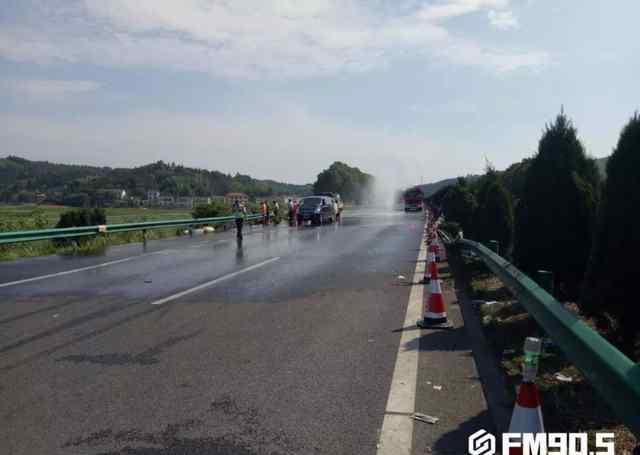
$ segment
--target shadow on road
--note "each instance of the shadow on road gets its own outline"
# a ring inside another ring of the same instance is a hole
[[[458,455],[468,453],[468,437],[475,432],[482,429],[494,434],[495,431],[490,413],[486,410],[481,413],[463,422],[454,429],[442,435],[434,444],[431,451],[440,455]],[[417,453],[423,453],[418,450]]]
[[[470,350],[471,346],[464,327],[457,327],[455,328],[440,330],[436,329],[428,331],[419,337],[413,339],[404,345],[404,350],[435,351],[457,351]]]

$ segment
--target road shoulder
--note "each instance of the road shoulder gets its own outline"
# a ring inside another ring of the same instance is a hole
[[[465,326],[465,322],[448,263],[443,261],[439,266],[440,275],[443,280],[443,293],[448,318],[453,327],[447,330],[423,330],[418,342],[405,348],[419,350],[419,361],[415,411],[440,419],[434,424],[416,422],[413,443],[413,454],[453,454],[458,455],[467,453],[467,437],[481,428],[494,433],[495,426],[486,401],[482,383],[474,357],[476,340]]]

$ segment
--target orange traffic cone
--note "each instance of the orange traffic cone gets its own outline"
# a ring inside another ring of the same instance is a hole
[[[435,253],[431,253],[431,262],[430,260],[429,265],[430,279],[433,280],[437,280],[439,279],[438,270]]]
[[[428,251],[425,265],[423,278],[421,282],[421,284],[428,284],[430,283],[431,275],[431,270],[432,254]]]
[[[451,326],[447,319],[440,281],[439,279],[431,279],[431,292],[425,299],[425,307],[423,317],[423,319],[417,322],[418,327],[425,328],[450,328]]]
[[[512,415],[509,428],[509,433],[526,433],[531,434],[544,433],[544,427],[541,409],[539,394],[535,381],[538,367],[538,359],[541,353],[542,343],[539,338],[527,337],[524,345],[525,361],[523,364],[523,380],[519,388],[515,406]],[[523,451],[521,447],[511,447],[509,451],[509,455],[522,455]]]
[[[509,428],[509,433],[532,433],[530,434],[544,433],[544,426],[538,390],[535,382],[523,382],[519,388],[515,406],[512,415]],[[522,455],[523,451],[522,447],[513,447],[509,449],[509,455]]]
[[[438,274],[437,265],[435,262],[435,257],[433,253],[429,252],[427,254],[427,258],[424,270],[423,280],[422,278],[421,284],[429,284],[432,279],[438,279]]]

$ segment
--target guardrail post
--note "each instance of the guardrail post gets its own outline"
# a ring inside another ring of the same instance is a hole
[[[487,245],[489,249],[493,251],[494,253],[499,254],[499,242],[496,240],[489,240]]]
[[[554,296],[554,276],[553,272],[544,270],[537,270],[537,280],[539,285],[544,289],[551,295]]]

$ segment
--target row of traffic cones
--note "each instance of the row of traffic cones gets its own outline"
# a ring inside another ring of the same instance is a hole
[[[523,368],[523,380],[519,388],[509,427],[509,433],[533,434],[544,433],[544,427],[539,392],[535,382],[537,371],[537,360],[541,351],[541,340],[534,338],[527,338],[525,342],[525,364]],[[426,242],[427,246],[427,261],[424,273],[423,284],[430,284],[430,292],[425,294],[423,319],[416,323],[420,328],[447,328],[451,327],[446,314],[437,264],[441,260],[437,232],[437,222],[430,221],[432,214],[427,210]],[[523,455],[522,447],[509,448],[509,455]]]
[[[450,328],[451,326],[447,318],[442,292],[441,283],[438,273],[437,263],[440,259],[440,254],[437,232],[437,221],[432,223],[429,212],[427,212],[426,240],[427,244],[427,260],[423,280],[423,284],[430,284],[430,293],[425,293],[423,318],[416,323],[420,328]]]

